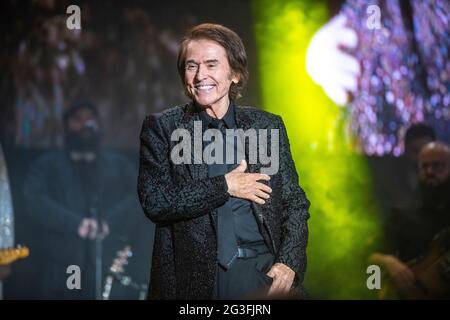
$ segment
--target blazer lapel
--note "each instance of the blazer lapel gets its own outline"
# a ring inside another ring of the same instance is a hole
[[[236,106],[235,113],[236,111],[236,119],[237,127],[246,131],[250,129],[255,129],[257,134],[259,128],[255,120],[249,116],[249,114],[244,111],[241,107]],[[261,165],[258,160],[256,163],[249,163],[249,139],[245,139],[245,157],[248,166],[246,170],[250,173],[260,173]],[[252,208],[255,215],[261,224],[263,224],[264,216],[264,211],[262,206],[251,201]],[[259,158],[259,145],[257,142],[256,146],[252,146],[256,149],[256,153]]]
[[[256,134],[258,134],[258,127],[255,121],[248,113],[244,111],[242,107],[236,106],[235,109],[237,128],[246,131],[250,129],[256,130]],[[256,163],[249,163],[249,152],[250,148],[249,143],[249,139],[245,139],[245,159],[248,165],[247,170],[250,173],[259,173],[260,171],[261,165],[258,160]],[[256,146],[252,146],[252,148],[255,148],[256,155],[259,155],[259,147],[257,142]]]
[[[196,146],[201,149],[198,152],[201,158],[203,153],[202,146],[202,139],[195,144],[194,145],[194,141],[196,134],[200,134],[202,138],[203,134],[200,126],[196,127],[195,122],[201,123],[201,120],[199,116],[199,110],[192,102],[187,105],[186,111],[181,121],[179,128],[184,128],[189,132],[191,139],[191,163],[186,165],[193,179],[196,180],[207,178],[208,174],[208,169],[206,164],[202,161],[196,161],[201,163],[196,163],[194,146]]]

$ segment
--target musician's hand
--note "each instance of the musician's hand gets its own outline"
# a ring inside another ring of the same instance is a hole
[[[80,238],[85,239],[88,237],[90,228],[90,219],[86,218],[84,218],[81,222],[78,228],[78,234]]]
[[[268,295],[283,295],[288,293],[292,286],[294,279],[295,275],[294,271],[284,264],[280,263],[275,263],[272,267],[267,274],[268,276],[273,278],[272,284],[268,292]]]
[[[94,240],[99,235],[101,239],[103,239],[107,236],[109,235],[109,228],[108,224],[104,221],[102,223],[102,228],[101,233],[98,226],[97,220],[93,219],[89,219],[90,221],[90,230],[88,235],[89,239]]]
[[[356,49],[358,42],[358,37],[356,31],[347,25],[347,16],[340,14],[333,18],[315,33],[307,49],[306,62],[306,70],[315,82],[321,86],[326,94],[338,105],[345,105],[351,101],[353,96],[358,90],[358,83],[361,72],[361,67],[357,58],[346,49]]]
[[[272,189],[266,185],[257,181],[264,180],[270,180],[269,176],[265,174],[255,173],[244,173],[247,168],[247,164],[245,160],[242,160],[240,164],[237,168],[225,175],[226,180],[228,187],[228,192],[230,195],[235,197],[249,200],[259,204],[264,204],[266,200],[270,198],[270,194],[272,191]]]
[[[399,289],[403,289],[406,290],[414,286],[416,279],[414,274],[412,270],[404,263],[397,258],[393,256],[389,256],[385,264],[385,266],[389,275]]]
[[[103,220],[102,225],[103,227],[101,235],[102,239],[106,238],[109,234],[110,232],[109,225],[104,221]]]
[[[96,220],[91,218],[84,218],[81,223],[78,230],[79,236],[84,239],[88,238],[88,239],[92,240],[96,239],[97,235],[99,231],[98,224]],[[110,231],[109,228],[108,224],[104,221],[103,220],[102,228],[100,236],[103,239],[108,236]]]

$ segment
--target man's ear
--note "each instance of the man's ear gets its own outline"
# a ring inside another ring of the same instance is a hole
[[[232,70],[230,70],[228,77],[229,81],[230,79],[232,83],[233,84],[235,85],[239,83],[240,79],[240,74]]]

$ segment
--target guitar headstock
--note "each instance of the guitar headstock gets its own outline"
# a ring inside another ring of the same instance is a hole
[[[26,258],[29,254],[29,250],[27,247],[23,247],[19,245],[15,248],[8,248],[0,249],[0,265],[6,265],[11,263],[19,259],[21,259]]]
[[[124,273],[124,266],[128,264],[128,260],[132,255],[131,247],[127,245],[121,250],[117,251],[116,256],[112,264],[109,269],[109,272],[106,278],[105,283],[104,290],[102,294],[102,300],[108,300],[110,295],[112,286],[115,279],[121,281],[127,277],[123,277],[122,273]]]
[[[132,255],[131,247],[129,246],[125,246],[124,249],[118,251],[114,260],[110,268],[110,272],[115,275],[119,274],[124,272],[124,266],[128,264],[128,260]]]

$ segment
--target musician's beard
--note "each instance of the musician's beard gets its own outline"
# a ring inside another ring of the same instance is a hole
[[[65,135],[65,144],[66,150],[70,152],[89,153],[89,152],[96,153],[98,152],[100,144],[100,136],[98,132],[90,131],[86,129],[81,130],[83,131],[76,131],[66,130]]]
[[[430,207],[436,207],[443,204],[445,202],[449,201],[450,195],[450,177],[443,182],[435,186],[426,186],[421,182],[420,187],[423,201],[425,206]]]

